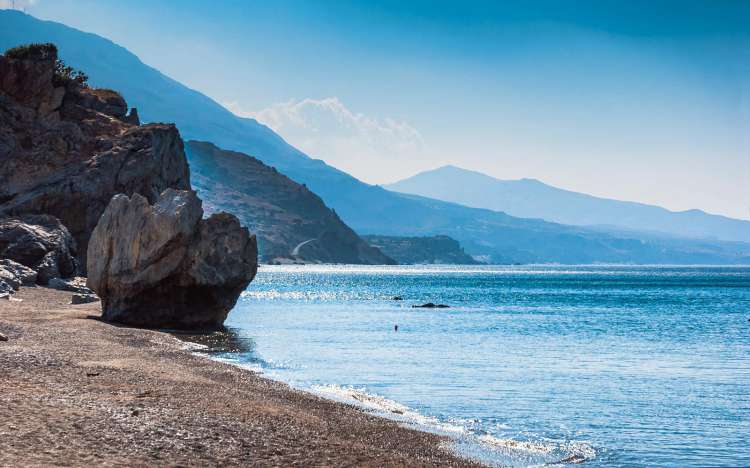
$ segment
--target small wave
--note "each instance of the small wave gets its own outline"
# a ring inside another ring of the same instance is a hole
[[[314,385],[309,388],[314,393],[341,402],[352,404],[380,415],[416,425],[435,432],[450,434],[463,434],[468,432],[463,426],[442,422],[436,418],[424,415],[400,403],[350,386],[328,385]]]
[[[573,441],[563,442],[550,440],[526,441],[497,437],[487,434],[479,435],[460,422],[444,422],[435,417],[427,416],[398,402],[350,386],[328,385],[314,385],[309,389],[315,394],[340,402],[352,404],[378,415],[416,426],[420,429],[450,437],[462,445],[473,443],[483,447],[479,452],[469,451],[480,456],[483,451],[495,452],[499,450],[505,454],[509,463],[513,465],[522,460],[530,462],[521,464],[527,466],[550,466],[584,462],[592,460],[597,456],[594,449],[589,443]]]

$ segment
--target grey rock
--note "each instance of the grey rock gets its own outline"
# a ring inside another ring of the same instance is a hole
[[[73,294],[71,301],[71,304],[75,305],[80,304],[84,304],[88,303],[97,302],[100,300],[99,297],[94,294]]]
[[[34,270],[12,260],[8,259],[0,259],[0,278],[16,290],[22,285],[31,285],[36,284],[37,274]]]
[[[78,263],[75,258],[76,244],[69,232],[60,222],[57,218],[47,215],[24,215],[19,217],[0,219],[0,257],[11,260],[36,271],[36,280],[38,284],[47,284],[50,279],[57,277],[70,277],[78,272]],[[28,271],[24,277],[28,280]]]
[[[134,108],[131,108],[130,112],[124,119],[125,122],[136,126],[140,125],[140,121],[138,113],[137,108],[133,107]]]
[[[202,204],[193,191],[167,189],[153,206],[141,195],[116,195],[105,210],[92,234],[88,248],[88,284],[102,299],[103,319],[136,326],[185,329],[207,329],[220,327],[241,293],[254,277],[257,270],[257,242],[232,214],[220,213],[203,220]]]
[[[4,279],[0,278],[0,298],[7,298],[12,294],[16,291],[15,290],[12,285],[5,281]]]
[[[93,294],[93,291],[86,285],[87,279],[83,277],[76,277],[68,279],[56,278],[51,279],[48,284],[48,287],[59,290],[83,294]]]
[[[1,333],[0,334],[0,341],[8,341],[8,337],[5,335]]]

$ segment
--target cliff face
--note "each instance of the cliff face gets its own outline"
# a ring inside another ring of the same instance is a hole
[[[40,284],[54,284],[52,280],[89,272],[88,283],[102,300],[103,319],[139,326],[193,329],[220,327],[242,291],[254,277],[257,269],[256,241],[231,213],[219,213],[204,220],[200,200],[191,189],[188,165],[180,135],[173,125],[157,124],[140,126],[135,108],[128,115],[126,101],[115,91],[88,88],[85,75],[57,61],[57,48],[51,44],[34,44],[9,50],[0,57],[0,261],[0,293],[8,294],[33,277]]]
[[[393,264],[394,261],[375,248],[368,245],[311,191],[254,158],[242,153],[222,150],[210,143],[189,141],[186,145],[194,185],[204,201],[204,208],[208,212],[222,210],[233,212],[258,235],[258,247],[263,261],[294,260],[309,262],[369,264]]]
[[[482,264],[465,252],[458,241],[447,236],[410,237],[367,235],[362,238],[401,264]]]
[[[80,81],[62,77],[56,69],[56,53],[52,55],[18,58],[0,55],[0,218],[25,214],[47,214],[56,217],[67,227],[77,244],[80,264],[84,266],[89,237],[110,199],[117,193],[131,194],[139,193],[153,203],[166,188],[190,189],[188,167],[179,133],[173,125],[160,124],[139,126],[133,112],[128,116],[126,102],[114,91],[93,89],[83,86]]]

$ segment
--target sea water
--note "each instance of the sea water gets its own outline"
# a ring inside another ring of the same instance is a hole
[[[232,337],[242,344],[238,352],[221,354],[221,358],[258,369],[267,376],[322,395],[352,403],[411,425],[450,436],[457,451],[499,466],[537,466],[578,461],[590,466],[750,466],[750,267],[538,266],[426,266],[371,267],[353,266],[263,266],[226,321]],[[424,309],[411,306],[428,302],[448,304],[450,309]]]

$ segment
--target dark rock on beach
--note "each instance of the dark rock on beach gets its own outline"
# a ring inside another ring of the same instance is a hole
[[[59,290],[82,294],[93,294],[93,290],[86,286],[87,280],[85,277],[74,277],[69,279],[55,278],[51,279],[48,284],[48,287]]]
[[[81,293],[77,294],[73,294],[71,300],[71,304],[75,305],[96,302],[100,300],[99,297],[94,294],[84,294]]]
[[[0,258],[10,259],[35,271],[37,284],[46,285],[52,279],[58,277],[69,277],[77,273],[78,264],[75,258],[76,246],[75,242],[68,231],[57,218],[47,215],[24,215],[19,217],[0,219]]]
[[[201,202],[195,192],[167,189],[153,206],[147,199],[137,194],[130,197],[118,195],[113,198],[92,234],[88,249],[88,284],[102,299],[103,319],[137,326],[182,329],[208,329],[220,327],[241,293],[254,277],[257,270],[257,242],[234,216],[224,213],[215,214],[204,220]]]
[[[3,281],[10,285],[13,289],[17,289],[22,285],[31,285],[36,284],[37,274],[34,270],[12,260],[8,259],[0,259],[0,281]]]

